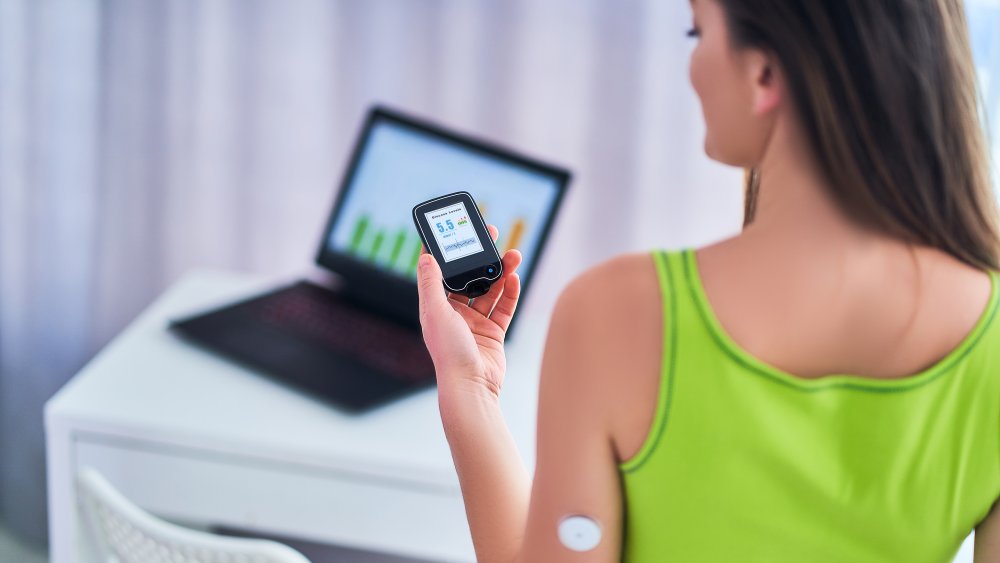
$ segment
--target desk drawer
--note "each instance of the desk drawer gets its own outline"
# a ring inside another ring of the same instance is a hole
[[[169,518],[204,525],[225,525],[324,543],[442,561],[474,561],[474,552],[460,492],[451,489],[306,466],[154,443],[87,435],[74,439],[75,467],[93,466],[129,499],[153,513]]]

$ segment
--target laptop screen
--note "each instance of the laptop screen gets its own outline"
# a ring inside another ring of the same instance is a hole
[[[478,142],[460,137],[432,126],[376,110],[367,125],[342,191],[324,242],[324,251],[348,256],[398,278],[416,280],[415,268],[422,244],[411,219],[413,205],[455,191],[468,191],[476,201],[486,222],[497,226],[500,232],[496,245],[501,254],[510,248],[518,248],[525,258],[520,269],[524,283],[532,271],[568,179],[568,173]]]

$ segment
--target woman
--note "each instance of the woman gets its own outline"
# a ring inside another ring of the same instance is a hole
[[[572,281],[557,300],[545,348],[540,385],[536,469],[532,481],[517,454],[497,403],[504,377],[503,337],[518,300],[517,251],[505,254],[505,278],[470,306],[443,294],[439,269],[427,255],[420,259],[421,325],[437,371],[441,415],[459,476],[476,552],[481,562],[508,561],[948,561],[975,527],[977,562],[1000,561],[1000,509],[991,510],[1000,493],[1000,343],[997,210],[990,187],[961,0],[692,0],[694,49],[689,72],[707,124],[706,153],[717,161],[749,169],[744,232],[704,248],[623,255],[598,265]],[[583,552],[566,548],[557,535],[562,518],[576,513],[596,523],[602,533],[596,546]]]

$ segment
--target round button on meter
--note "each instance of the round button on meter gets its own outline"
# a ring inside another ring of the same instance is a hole
[[[589,517],[578,515],[573,515],[563,518],[560,522],[558,528],[559,539],[564,546],[571,550],[580,552],[592,550],[599,544],[601,537],[601,530],[597,523]]]

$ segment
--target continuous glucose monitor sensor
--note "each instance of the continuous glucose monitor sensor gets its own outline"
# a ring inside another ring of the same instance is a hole
[[[597,523],[589,517],[578,515],[572,515],[563,518],[560,522],[558,528],[559,539],[566,548],[580,552],[593,550],[599,543],[601,538],[601,530]]]

